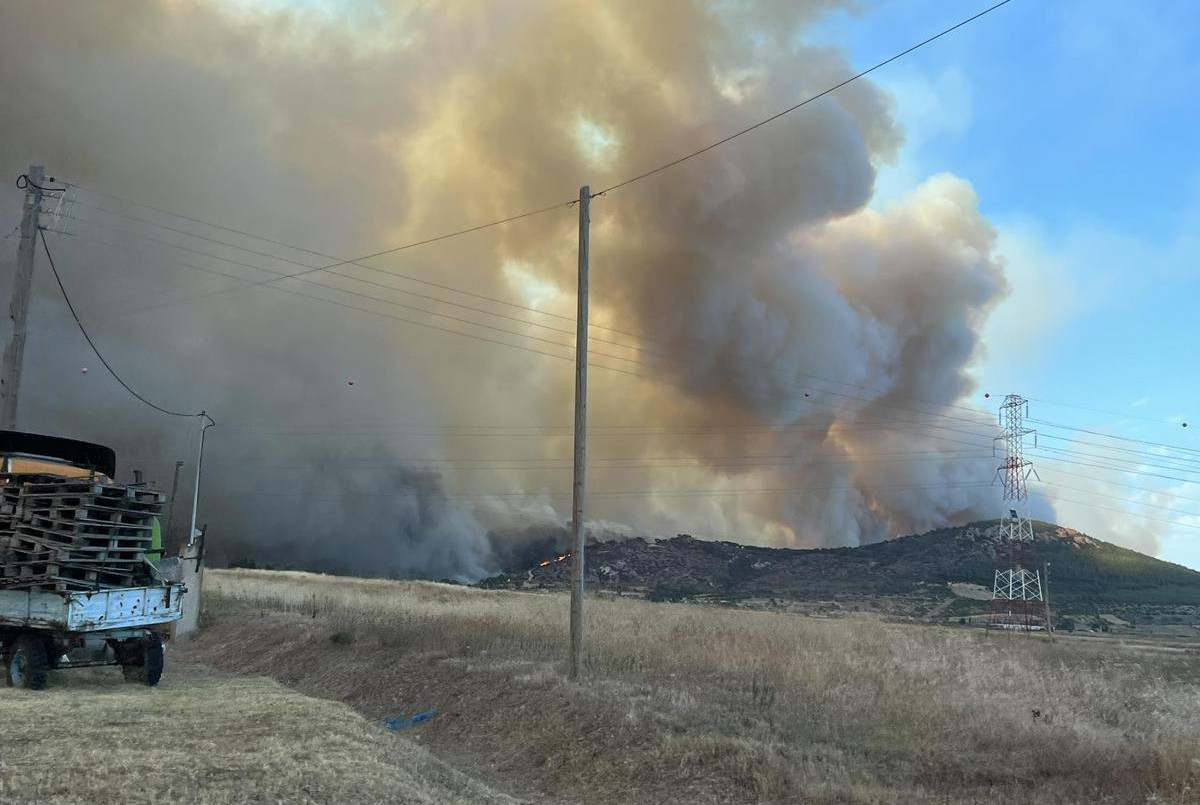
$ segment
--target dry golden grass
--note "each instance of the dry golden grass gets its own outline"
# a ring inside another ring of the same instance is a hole
[[[374,718],[435,708],[441,714],[413,733],[447,761],[515,794],[585,802],[1003,802],[1007,803],[1200,802],[1200,660],[1195,653],[1157,654],[1064,640],[1055,644],[1016,635],[888,624],[865,618],[829,620],[711,607],[595,598],[589,603],[589,674],[577,685],[563,676],[567,606],[563,596],[257,571],[219,571],[208,574],[210,627],[186,652],[231,669],[271,674],[304,691],[344,701]]]
[[[40,692],[0,688],[0,801],[8,805],[55,803],[193,803],[229,805],[251,802],[280,803],[439,803],[513,802],[454,772],[420,748],[369,723],[345,705],[303,696],[267,679],[234,679],[199,668],[171,668],[158,689],[125,684],[115,669],[55,672],[50,689]]]

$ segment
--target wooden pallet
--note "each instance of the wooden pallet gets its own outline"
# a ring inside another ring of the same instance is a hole
[[[119,569],[108,565],[90,565],[64,561],[8,563],[5,567],[4,585],[10,587],[25,584],[42,584],[69,581],[85,587],[120,587],[139,586],[150,579],[146,566],[142,563]]]
[[[56,519],[110,525],[150,527],[156,514],[150,511],[134,511],[95,504],[83,506],[23,506],[20,517],[35,516],[52,517]]]
[[[100,563],[109,563],[116,567],[128,564],[141,564],[142,558],[150,549],[145,546],[130,547],[112,546],[48,546],[43,543],[18,537],[8,546],[7,553],[10,563],[33,560],[38,556],[91,564]]]
[[[104,482],[93,478],[66,479],[52,476],[0,476],[0,547],[0,588],[69,591],[135,586],[149,582],[150,573],[144,556],[152,550],[154,518],[160,513],[166,496],[153,490]]]
[[[62,479],[51,483],[24,483],[21,487],[21,497],[68,496],[86,496],[96,499],[120,500],[139,505],[162,505],[167,497],[162,493],[141,487],[129,487],[117,484],[110,484],[84,479]]]
[[[67,519],[52,515],[41,515],[30,512],[18,523],[18,528],[26,527],[56,534],[74,535],[81,538],[96,535],[135,537],[143,535],[148,537],[152,532],[152,525],[135,525],[94,520]]]

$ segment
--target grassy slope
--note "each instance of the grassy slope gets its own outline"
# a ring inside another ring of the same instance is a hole
[[[52,803],[199,803],[217,805],[251,802],[325,803],[341,802],[450,803],[509,802],[448,768],[408,741],[383,731],[344,705],[303,696],[267,679],[236,679],[195,668],[170,668],[159,689],[124,684],[114,668],[53,673],[50,688],[39,692],[0,688],[0,801],[9,805]]]
[[[829,620],[702,606],[594,599],[590,605],[590,673],[581,685],[562,675],[566,604],[565,597],[283,573],[227,571],[210,573],[210,627],[186,652],[198,659],[239,670],[271,674],[302,690],[349,703],[372,718],[436,708],[441,714],[413,733],[440,756],[512,793],[552,792],[568,801],[604,803],[722,802],[929,803],[1195,802],[1200,779],[1200,687],[1194,654],[1138,653],[1110,644],[1063,640],[1054,645],[1036,639],[854,619]]]

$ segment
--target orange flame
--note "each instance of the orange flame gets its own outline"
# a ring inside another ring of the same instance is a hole
[[[555,558],[550,560],[546,560],[539,563],[537,567],[546,567],[554,563],[558,562],[562,562],[568,559],[570,555],[568,553],[563,555],[559,555]]]

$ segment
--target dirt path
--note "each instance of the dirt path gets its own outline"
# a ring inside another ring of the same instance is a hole
[[[251,802],[292,803],[488,803],[495,805],[516,803],[447,766],[410,741],[369,722],[345,705],[304,696],[268,679],[234,677],[190,663],[172,662],[158,689],[125,684],[114,668],[52,672],[50,686],[42,692],[0,688],[0,801],[9,805],[96,803],[192,803],[222,805]]]

